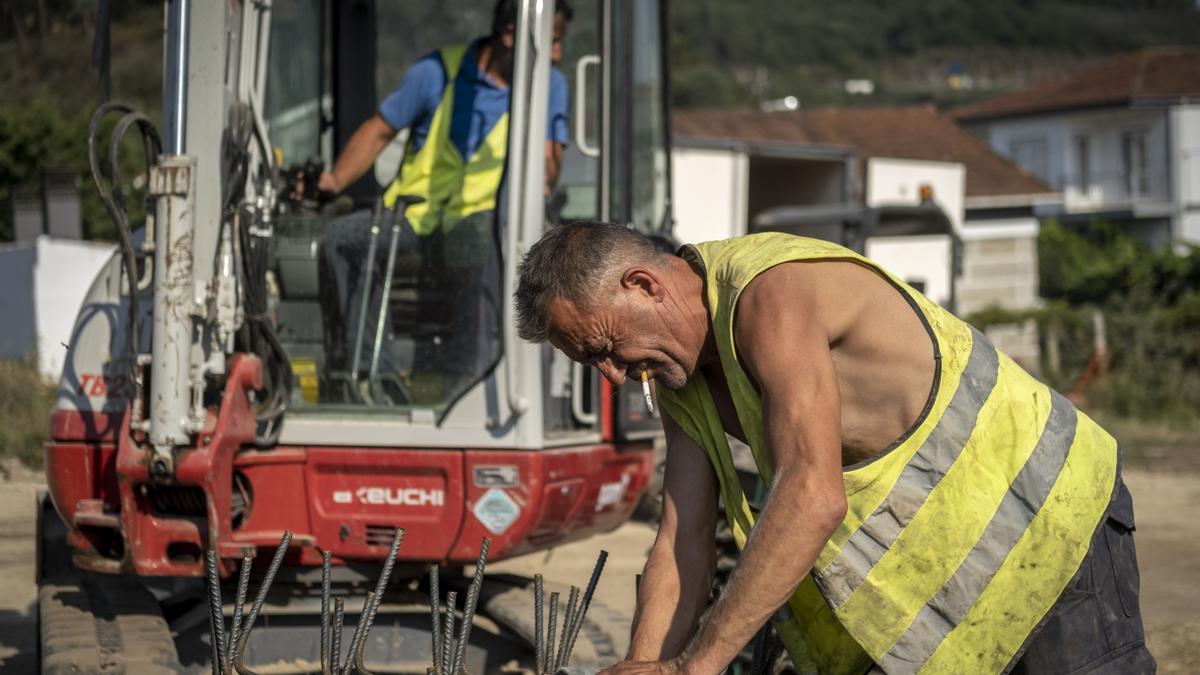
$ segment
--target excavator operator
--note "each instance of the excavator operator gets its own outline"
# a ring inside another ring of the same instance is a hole
[[[494,7],[491,33],[465,44],[448,45],[417,60],[375,113],[357,129],[333,167],[319,176],[320,192],[338,194],[366,172],[401,129],[409,129],[405,152],[397,177],[384,192],[383,205],[391,209],[401,194],[422,197],[425,201],[408,207],[405,213],[411,226],[400,233],[399,250],[419,253],[417,317],[426,328],[415,329],[413,366],[437,371],[448,389],[460,388],[487,369],[499,356],[500,267],[495,235],[497,198],[504,174],[513,70],[517,1],[499,0]],[[377,323],[381,317],[390,334],[391,320],[387,299],[382,296],[389,245],[372,246],[371,218],[362,213],[330,223],[320,251],[328,367],[359,380],[372,360],[351,355],[379,353]],[[552,66],[545,147],[547,196],[552,190],[568,138],[568,84],[562,73]],[[564,0],[557,0],[553,29],[552,62],[558,62],[572,10]],[[387,348],[381,354],[382,372],[396,372],[398,365]],[[363,273],[374,266],[375,274]]]

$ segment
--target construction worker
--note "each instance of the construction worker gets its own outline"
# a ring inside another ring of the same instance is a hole
[[[449,45],[422,58],[409,68],[397,89],[384,100],[377,113],[357,129],[331,170],[320,174],[319,190],[336,195],[364,174],[401,129],[409,129],[405,155],[397,175],[384,194],[384,204],[391,209],[399,195],[417,195],[427,200],[406,210],[412,231],[403,231],[399,250],[419,252],[421,271],[418,293],[429,290],[419,312],[424,321],[451,327],[424,346],[436,352],[419,355],[416,360],[441,373],[458,371],[464,381],[472,379],[498,358],[499,256],[495,243],[497,195],[504,174],[513,70],[517,1],[499,0],[494,7],[491,34],[466,44]],[[346,364],[357,339],[367,343],[375,339],[388,242],[375,246],[375,261],[366,261],[370,247],[370,217],[364,213],[330,223],[321,251],[327,342],[331,360],[353,372],[365,370],[365,362]],[[547,195],[555,182],[568,136],[568,87],[563,73],[551,68],[545,162]],[[572,10],[565,0],[557,0],[551,61],[558,62]],[[363,268],[373,263],[366,335],[355,335],[364,275]],[[389,350],[382,350],[385,363],[389,361]],[[382,319],[390,334],[388,314]]]
[[[515,299],[519,333],[529,341],[549,341],[576,361],[593,365],[615,385],[644,372],[657,383],[667,444],[662,521],[641,580],[629,654],[611,672],[720,673],[770,619],[799,672],[842,673],[1153,673],[1140,619],[1131,498],[1120,479],[1116,442],[1101,427],[994,348],[985,336],[874,263],[832,243],[775,232],[683,247],[676,255],[661,254],[642,236],[620,225],[581,223],[554,228],[529,250],[520,267]],[[739,562],[703,622],[714,566],[714,527],[719,497],[742,553]],[[738,482],[726,433],[748,444],[769,492],[761,509],[750,508]]]

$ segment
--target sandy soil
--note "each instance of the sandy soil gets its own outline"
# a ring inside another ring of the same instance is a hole
[[[15,464],[6,463],[0,467],[0,673],[36,673],[36,639],[35,524],[37,490],[44,489],[39,476]]]
[[[1200,519],[1194,516],[1200,509],[1200,473],[1128,468],[1124,477],[1134,496],[1137,519],[1137,544],[1142,578],[1141,599],[1148,640],[1164,674],[1192,673],[1200,660]],[[0,673],[34,673],[36,631],[34,565],[35,494],[42,487],[36,474],[5,464],[0,472]],[[553,581],[585,585],[598,551],[603,547],[611,554],[596,595],[611,607],[631,613],[634,602],[634,575],[639,572],[655,532],[647,525],[631,523],[612,533],[543,553],[489,566],[489,570],[528,573],[540,571]]]
[[[1195,517],[1200,508],[1200,473],[1163,472],[1128,469],[1124,472],[1126,482],[1134,498],[1137,531],[1135,537],[1141,577],[1141,603],[1148,644],[1159,663],[1159,672],[1163,674],[1195,673],[1200,661],[1200,518]]]

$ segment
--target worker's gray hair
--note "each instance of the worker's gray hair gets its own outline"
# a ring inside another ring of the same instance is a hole
[[[578,221],[553,227],[528,250],[518,267],[514,301],[518,335],[529,342],[545,342],[550,335],[549,314],[551,303],[557,299],[569,300],[578,307],[588,307],[604,285],[614,283],[631,264],[656,265],[665,257],[647,237],[625,226],[594,221]]]

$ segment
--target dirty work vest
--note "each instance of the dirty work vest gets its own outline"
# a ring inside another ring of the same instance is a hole
[[[447,75],[447,84],[433,118],[424,145],[416,152],[411,135],[398,175],[384,194],[385,207],[392,208],[399,194],[412,194],[426,197],[426,202],[409,207],[406,212],[415,232],[424,236],[443,226],[448,229],[468,215],[496,209],[496,194],[501,181],[506,157],[509,116],[507,112],[500,117],[469,159],[465,161],[450,137],[455,84],[467,46],[463,44],[446,47],[438,51]]]
[[[816,564],[776,619],[776,627],[799,669],[824,673],[861,673],[875,661],[888,673],[999,673],[1006,668],[1074,575],[1109,502],[1116,479],[1116,441],[1060,395],[1047,388],[998,351],[980,333],[862,256],[827,242],[770,232],[686,247],[682,254],[703,269],[712,328],[733,403],[762,478],[770,485],[773,473],[763,428],[761,398],[737,359],[733,320],[740,291],[760,273],[782,262],[809,260],[849,260],[877,272],[901,292],[925,324],[935,344],[935,386],[926,411],[909,432],[877,459],[843,469],[848,514],[819,554]],[[730,448],[704,377],[697,374],[679,391],[658,390],[662,406],[689,436],[706,450],[718,477],[727,517],[740,547],[756,520],[738,483]]]

